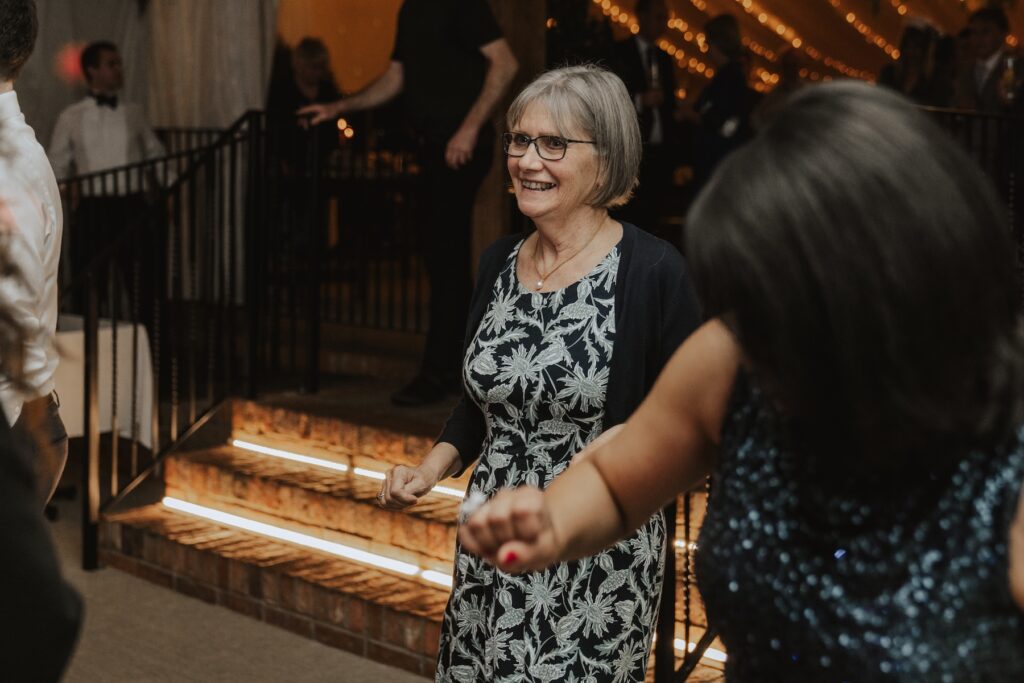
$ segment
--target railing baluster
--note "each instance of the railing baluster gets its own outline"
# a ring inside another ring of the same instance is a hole
[[[111,495],[116,495],[119,491],[119,436],[118,391],[118,304],[120,296],[117,286],[117,260],[113,258],[107,263],[108,275],[107,280],[108,288],[108,301],[110,306],[111,362],[111,420],[110,424],[111,440],[111,453],[110,486]]]
[[[86,290],[83,335],[84,357],[84,409],[83,422],[85,430],[86,444],[85,462],[82,468],[82,563],[83,569],[90,570],[99,568],[98,549],[98,528],[101,499],[100,478],[100,441],[98,355],[98,297],[94,269],[86,273],[85,286]]]

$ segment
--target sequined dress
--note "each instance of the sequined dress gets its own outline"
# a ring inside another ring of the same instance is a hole
[[[521,576],[507,575],[457,547],[454,588],[445,612],[436,677],[438,681],[600,683],[643,681],[656,617],[662,577],[665,530],[663,515],[658,513],[630,538],[595,556]],[[519,284],[514,267],[521,242],[511,253],[494,286],[493,296],[465,358],[464,378],[469,396],[482,408],[488,432],[468,489],[490,495],[502,488],[527,484],[545,487],[568,466],[572,455],[601,433],[607,385],[615,335],[615,286],[619,263],[619,247],[614,248],[587,276],[567,288],[549,293],[529,292]]]
[[[801,473],[779,438],[777,416],[754,385],[741,376],[723,428],[722,453],[696,557],[697,578],[710,622],[717,626],[728,651],[727,681],[897,681],[901,682],[1024,681],[1024,613],[1013,603],[1008,586],[1008,537],[1024,475],[1024,429],[1005,447],[971,454],[946,475],[924,477],[920,484],[907,484],[894,504],[842,496],[811,496],[801,484]]]

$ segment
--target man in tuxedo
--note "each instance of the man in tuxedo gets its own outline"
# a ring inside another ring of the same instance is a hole
[[[1008,92],[1004,80],[1006,49],[1006,38],[1009,31],[1009,21],[1003,9],[996,7],[985,7],[974,12],[968,21],[969,47],[974,56],[973,68],[963,69],[958,82],[957,106],[961,108],[988,113],[1006,113],[1013,104],[1012,92]]]
[[[637,0],[636,11],[639,28],[638,33],[613,45],[609,66],[623,81],[634,103],[639,118],[644,146],[643,157],[639,172],[639,182],[634,198],[619,212],[619,216],[654,234],[665,236],[662,223],[667,199],[671,191],[674,170],[678,160],[678,137],[675,62],[657,43],[667,28],[668,13],[665,0]]]
[[[56,176],[63,179],[73,175],[82,176],[165,156],[165,150],[147,120],[140,105],[125,101],[120,95],[124,80],[122,60],[117,46],[107,41],[98,41],[88,45],[80,55],[80,65],[88,87],[88,95],[62,111],[54,128],[48,154]],[[88,264],[113,243],[124,230],[134,227],[136,236],[131,245],[120,246],[115,257],[119,267],[117,279],[125,289],[133,288],[135,280],[135,261],[139,260],[137,292],[129,292],[128,301],[135,293],[141,311],[152,309],[158,277],[164,267],[156,226],[140,224],[140,218],[147,212],[146,192],[156,173],[148,174],[137,168],[130,172],[113,176],[97,176],[76,186],[70,201],[74,207],[68,227],[71,263],[71,282],[79,282]],[[75,309],[84,309],[84,288],[76,287]],[[100,292],[107,289],[105,275],[97,277]]]

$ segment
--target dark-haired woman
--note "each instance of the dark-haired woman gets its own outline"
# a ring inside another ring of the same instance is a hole
[[[651,393],[618,434],[591,452],[543,492],[527,488],[501,494],[470,518],[459,534],[465,548],[514,573],[594,552],[637,526],[654,509],[710,474],[714,492],[698,543],[697,576],[710,620],[728,649],[727,681],[1024,681],[1024,355],[1006,214],[989,183],[963,152],[924,115],[896,93],[856,83],[837,83],[799,92],[753,142],[726,161],[691,211],[688,248],[696,284],[712,320],[690,337],[666,367]]]

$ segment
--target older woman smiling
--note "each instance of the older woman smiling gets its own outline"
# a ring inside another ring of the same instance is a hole
[[[569,465],[573,455],[626,418],[638,406],[669,357],[697,324],[697,309],[681,256],[669,244],[609,217],[608,210],[625,203],[634,188],[642,146],[635,110],[620,79],[592,65],[548,71],[527,87],[509,108],[504,142],[508,169],[520,211],[534,222],[536,232],[501,239],[484,253],[467,328],[463,395],[434,447],[418,468],[396,467],[387,476],[379,498],[384,507],[399,509],[412,505],[442,478],[459,473],[476,459],[469,492],[488,497],[500,488],[529,484],[544,487]],[[643,681],[661,587],[665,532],[664,516],[657,512],[628,540],[598,555],[523,576],[508,576],[458,548],[453,591],[446,611],[437,670],[438,681],[494,681],[569,677],[578,680]]]

